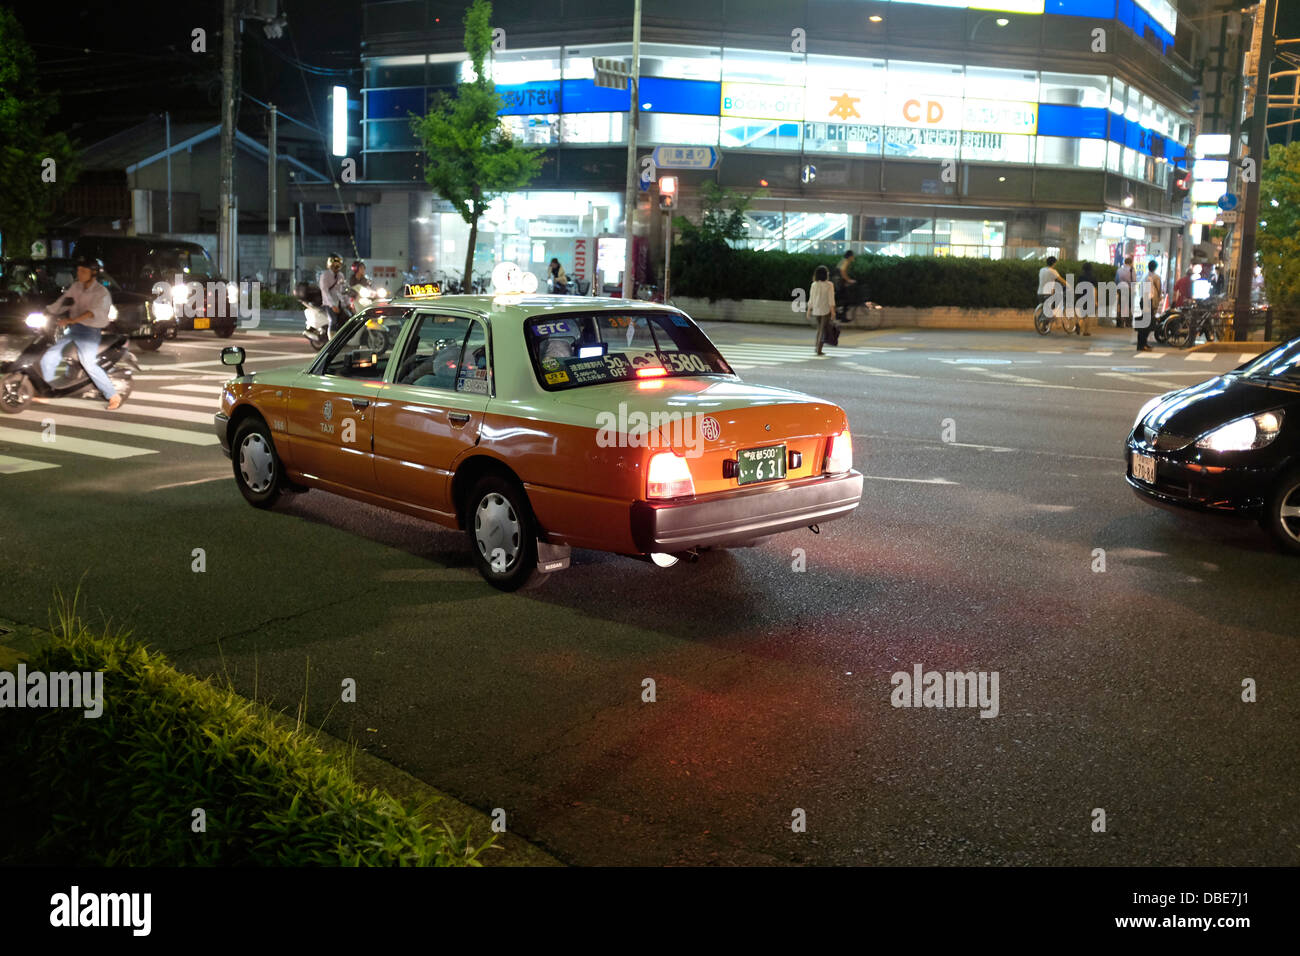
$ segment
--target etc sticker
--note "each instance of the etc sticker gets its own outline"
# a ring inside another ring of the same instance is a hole
[[[548,384],[554,385],[569,381],[569,375],[564,371],[548,372],[545,377]]]
[[[540,335],[567,334],[572,334],[573,330],[569,322],[561,320],[552,322],[539,324],[534,327],[535,334]]]

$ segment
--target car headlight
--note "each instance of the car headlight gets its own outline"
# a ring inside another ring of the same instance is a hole
[[[163,302],[153,303],[152,310],[154,319],[160,321],[170,321],[174,316],[174,310],[170,304]]]
[[[386,289],[383,287],[379,287],[376,291],[376,297],[381,299],[386,298],[388,294]]]
[[[238,289],[236,285],[232,283],[227,285],[227,298],[229,303],[234,304],[238,301]]]
[[[1284,415],[1281,409],[1261,413],[1232,421],[1208,433],[1196,442],[1196,447],[1219,452],[1242,451],[1253,450],[1265,447],[1275,439],[1280,431]]]
[[[1132,427],[1135,428],[1144,420],[1148,413],[1154,409],[1165,398],[1165,394],[1153,398],[1148,401],[1142,406],[1135,419]]]
[[[182,283],[178,283],[172,287],[172,298],[173,302],[178,303],[184,302],[188,295],[188,291],[186,285]]]
[[[28,315],[25,320],[25,324],[30,328],[39,330],[45,328],[48,320],[46,313],[35,312]]]

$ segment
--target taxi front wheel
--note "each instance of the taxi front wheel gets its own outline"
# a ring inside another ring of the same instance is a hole
[[[537,562],[536,539],[533,517],[525,493],[516,483],[500,476],[487,476],[474,485],[467,502],[466,527],[476,567],[488,583],[503,591],[514,591],[543,577],[536,569]]]
[[[284,484],[282,466],[275,451],[271,434],[265,423],[257,418],[249,418],[238,427],[232,442],[232,461],[235,478],[241,492],[249,503],[260,508],[269,508],[279,499]]]

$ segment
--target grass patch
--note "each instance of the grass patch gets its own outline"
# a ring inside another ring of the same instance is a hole
[[[103,672],[103,713],[95,719],[74,708],[4,709],[0,719],[0,863],[112,866],[152,865],[273,866],[480,866],[480,855],[495,843],[495,835],[480,846],[433,818],[428,804],[417,805],[359,785],[348,762],[324,753],[311,733],[300,730],[233,692],[177,671],[167,660],[120,633],[93,633],[77,614],[75,600],[59,603],[52,641],[27,660],[27,672]],[[206,814],[206,832],[194,832],[198,808]]]

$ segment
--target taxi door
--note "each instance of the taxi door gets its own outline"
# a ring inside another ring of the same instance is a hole
[[[374,459],[378,488],[383,495],[435,513],[448,521],[455,515],[450,489],[454,463],[463,452],[476,445],[491,390],[491,364],[484,320],[468,315],[432,309],[417,311],[402,359],[376,397],[374,408]]]
[[[336,337],[321,364],[298,376],[289,392],[284,410],[294,470],[322,482],[367,492],[375,490],[373,443],[373,407],[401,329],[402,317],[388,315],[382,329],[376,330],[374,321],[355,320]]]

